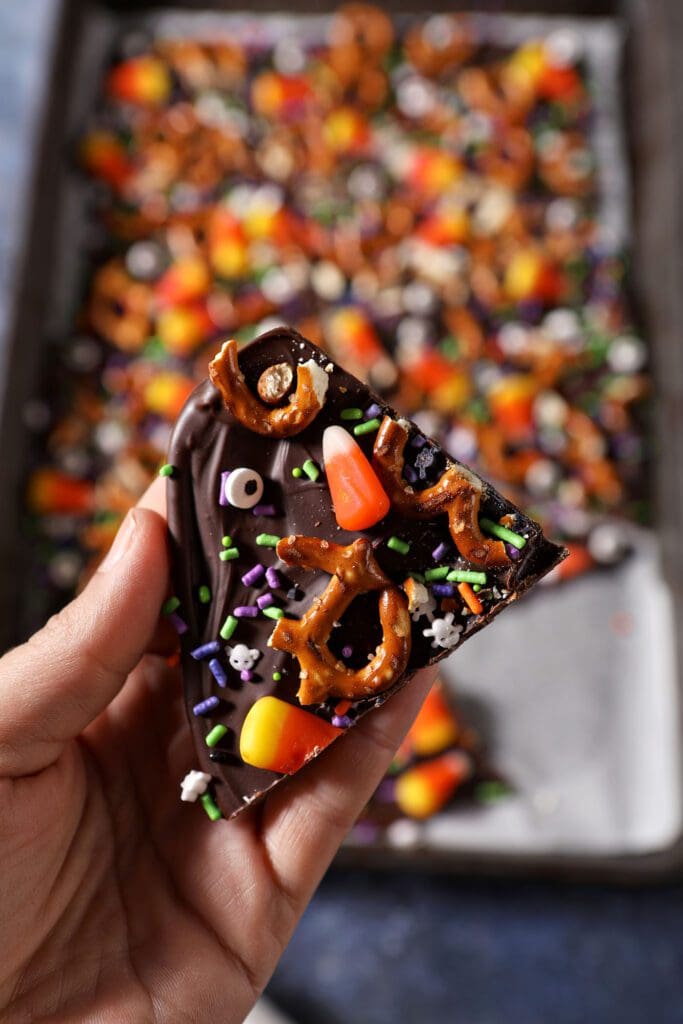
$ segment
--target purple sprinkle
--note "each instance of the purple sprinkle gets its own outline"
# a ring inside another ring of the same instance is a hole
[[[193,707],[193,714],[196,716],[200,716],[217,707],[220,702],[218,696],[211,696],[200,702]]]
[[[332,725],[338,728],[345,729],[352,725],[352,719],[346,715],[340,716],[336,715],[332,717],[331,722]]]
[[[265,573],[265,569],[263,565],[258,562],[254,567],[247,572],[241,577],[243,585],[248,587],[253,586],[258,582]]]
[[[258,607],[262,610],[274,604],[274,600],[273,595],[269,593],[265,593],[257,597],[257,603]]]
[[[432,558],[436,561],[440,561],[448,551],[448,547],[443,541],[432,551]]]
[[[217,641],[212,641],[196,648],[190,652],[192,657],[196,660],[200,660],[205,657],[218,654],[221,648],[221,644]]]
[[[442,584],[436,583],[431,586],[432,593],[439,597],[452,597],[455,592],[454,586],[448,583]]]
[[[353,647],[349,645],[342,648],[342,656],[348,658],[352,656],[353,652]]]
[[[226,496],[225,491],[226,483],[231,471],[223,471],[221,474],[220,486],[219,495],[219,505],[223,506],[227,506],[229,503]]]
[[[380,831],[379,826],[368,820],[363,820],[356,822],[353,828],[353,838],[357,843],[366,845],[371,844],[378,838]]]
[[[225,687],[227,684],[227,674],[221,664],[215,657],[208,662],[208,666],[217,683],[221,687]]]
[[[413,468],[413,467],[406,463],[404,466],[403,474],[406,479],[410,484],[414,484],[418,478],[417,474]]]
[[[269,567],[266,571],[266,579],[268,586],[272,589],[277,589],[281,587],[281,582],[280,577],[277,571],[274,567]]]
[[[410,441],[411,446],[415,448],[420,449],[427,443],[427,439],[421,434],[416,434]]]
[[[275,506],[271,504],[259,504],[253,507],[252,512],[253,516],[276,516],[276,511]]]
[[[239,606],[233,609],[233,615],[237,618],[258,617],[259,608],[255,605],[251,605],[247,606]]]
[[[392,803],[395,799],[395,781],[392,779],[385,779],[380,784],[375,793],[375,798],[382,803]]]
[[[372,403],[365,411],[364,415],[365,419],[369,420],[378,417],[382,411],[380,406],[376,403]]]
[[[252,681],[253,677],[253,673],[248,670],[240,670],[240,677],[241,681],[246,682]]]
[[[520,558],[521,552],[517,548],[510,544],[506,543],[505,545],[506,551],[508,555],[512,560],[516,560]]]
[[[175,612],[173,612],[167,616],[167,618],[180,636],[181,635],[187,632],[188,628],[187,623]]]

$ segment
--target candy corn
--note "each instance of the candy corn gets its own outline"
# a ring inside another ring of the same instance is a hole
[[[320,752],[344,731],[334,727],[319,717],[275,697],[268,696],[258,699],[247,713],[240,736],[240,755],[246,763],[255,767],[284,774],[294,774],[309,760]]]
[[[147,410],[170,420],[175,420],[179,414],[185,402],[194,388],[195,384],[191,379],[180,374],[169,372],[165,373],[161,372],[153,377],[145,387],[143,396]]]
[[[120,189],[125,183],[131,172],[131,166],[124,145],[118,137],[111,132],[103,131],[96,131],[91,133],[85,138],[81,147],[81,159],[86,169],[94,176],[104,181],[114,189]]]
[[[203,305],[196,303],[191,305],[168,308],[159,313],[156,326],[158,336],[169,353],[180,357],[189,355],[206,339],[212,328],[211,321]]]
[[[167,64],[149,54],[129,59],[119,64],[112,70],[107,83],[108,90],[112,96],[124,102],[154,107],[163,105],[170,95],[172,82]]]
[[[341,426],[330,426],[323,433],[323,457],[328,484],[338,525],[344,529],[356,531],[366,529],[380,521],[389,511],[390,501],[372,467],[356,441]]]
[[[432,760],[420,764],[399,776],[396,781],[395,796],[398,805],[405,815],[415,818],[426,818],[438,812],[451,798],[457,789],[471,774],[471,763],[467,755],[457,751],[451,751]]]
[[[189,303],[204,296],[210,288],[212,280],[207,267],[203,259],[197,256],[188,256],[175,262],[163,275],[155,287],[155,296],[160,305],[167,306],[174,306]]]
[[[444,696],[442,685],[437,681],[430,690],[424,703],[406,738],[415,754],[421,757],[429,757],[442,751],[457,740],[459,730],[457,723]]]
[[[28,486],[27,502],[32,511],[42,514],[84,514],[92,511],[94,500],[94,491],[92,483],[69,476],[56,470],[44,468],[35,471],[31,477]]]

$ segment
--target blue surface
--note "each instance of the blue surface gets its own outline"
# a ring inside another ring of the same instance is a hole
[[[678,1024],[683,1018],[683,886],[638,891],[516,882],[470,881],[394,873],[382,876],[336,870],[329,874],[303,920],[273,980],[269,994],[301,1024],[645,1024]],[[0,334],[25,210],[26,180],[45,68],[45,51],[57,5],[51,0],[0,0]]]

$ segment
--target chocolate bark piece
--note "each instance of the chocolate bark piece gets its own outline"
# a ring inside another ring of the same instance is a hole
[[[417,669],[442,659],[558,563],[565,551],[542,536],[539,526],[389,407],[384,400],[294,331],[278,327],[239,351],[229,342],[211,368],[212,377],[193,391],[176,424],[169,450],[168,507],[175,595],[180,603],[173,612],[187,627],[181,636],[185,697],[200,769],[213,777],[210,790],[224,815],[234,816],[407,682]],[[377,522],[360,530],[344,529],[339,487],[335,512],[323,461],[323,434],[330,427],[345,427],[372,466],[372,477],[389,497],[388,510]],[[258,384],[270,367],[292,366],[291,390],[274,405],[260,402]],[[265,726],[271,744],[262,761],[250,754],[248,764],[240,753]],[[277,763],[279,772],[255,765]]]

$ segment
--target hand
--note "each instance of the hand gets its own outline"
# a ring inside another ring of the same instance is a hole
[[[184,710],[179,670],[170,668],[161,654],[169,651],[168,623],[159,625],[159,610],[169,586],[163,490],[157,482],[124,522],[108,557],[81,595],[25,644],[0,659],[0,1014],[4,1022],[48,1020],[111,1022],[117,1024],[241,1021],[266,983],[301,914],[340,843],[383,774],[428,688],[434,673],[426,672],[283,786],[234,821],[210,823],[200,807],[179,802],[179,782],[196,763]]]

